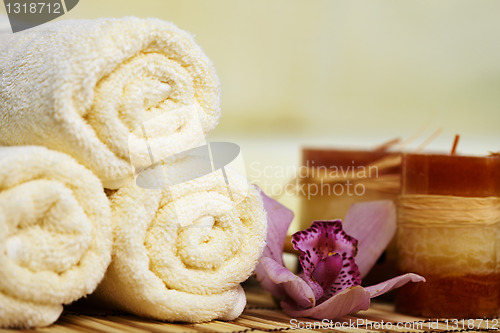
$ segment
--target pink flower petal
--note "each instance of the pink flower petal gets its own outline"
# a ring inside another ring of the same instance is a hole
[[[313,291],[316,299],[322,300],[350,286],[360,285],[361,281],[357,267],[354,261],[354,257],[356,254],[356,245],[357,241],[345,233],[342,229],[342,223],[339,219],[334,221],[315,221],[308,229],[295,233],[292,237],[292,243],[295,249],[301,251],[299,260],[304,271],[304,279]],[[321,281],[317,281],[310,276],[320,261],[334,253],[338,253],[342,256],[343,266],[337,280],[335,281],[330,289],[324,290],[321,285]]]
[[[357,266],[354,257],[347,257],[344,252],[342,263],[342,267],[337,278],[333,284],[329,288],[324,290],[323,296],[319,299],[318,303],[321,303],[327,299],[348,288],[353,286],[357,286],[361,284],[361,277]]]
[[[327,257],[322,259],[315,267],[311,275],[313,279],[319,283],[324,291],[330,288],[337,278],[341,270],[342,266],[342,256],[338,252]]]
[[[262,258],[268,257],[271,258],[283,266],[283,248],[288,228],[293,219],[293,212],[273,199],[265,195],[263,191],[259,189],[264,204],[264,208],[267,214],[267,243],[262,255]],[[263,287],[277,297],[283,290],[270,280],[266,272],[260,263],[255,269],[255,274],[257,279]]]
[[[358,240],[358,255],[356,258],[356,263],[363,278],[368,273],[392,239],[396,231],[396,216],[395,207],[392,201],[387,200],[376,201],[353,204],[344,219],[343,228],[347,234]]]
[[[378,284],[364,288],[370,293],[370,298],[376,297],[389,291],[393,289],[398,288],[409,282],[426,282],[425,278],[419,275],[412,273],[406,273],[408,274],[401,275],[388,280]]]
[[[267,214],[267,244],[263,252],[262,257],[269,257],[280,263],[284,263],[282,258],[284,245],[288,229],[294,217],[294,215],[292,211],[277,201],[269,197],[260,189],[260,193],[263,200],[264,208]]]
[[[292,317],[310,317],[318,319],[336,319],[352,313],[355,313],[361,310],[368,310],[370,303],[370,296],[369,292],[360,286],[354,286],[356,287],[351,287],[332,297],[320,304],[310,309],[301,309],[283,300],[281,304],[283,311]]]
[[[265,271],[270,280],[274,283],[277,288],[275,290],[277,294],[272,293],[276,296],[286,300],[298,308],[309,308],[315,306],[315,300],[314,295],[310,287],[306,284],[304,280],[271,258],[265,257],[260,259],[260,263]]]

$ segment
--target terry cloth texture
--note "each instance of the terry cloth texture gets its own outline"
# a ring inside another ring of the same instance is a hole
[[[57,320],[63,309],[62,304],[67,304],[93,291],[101,280],[111,259],[112,238],[110,205],[98,178],[67,155],[40,147],[26,146],[24,147],[0,147],[0,327],[28,327],[49,325]]]
[[[106,188],[117,188],[127,183],[133,172],[130,159],[139,167],[144,167],[159,159],[202,144],[205,135],[217,125],[220,112],[220,84],[212,64],[190,35],[170,23],[155,19],[126,18],[122,19],[70,20],[45,24],[22,32],[0,34],[0,145],[40,145],[69,154],[99,177]],[[149,147],[143,146],[144,138],[148,140]],[[129,142],[134,148],[129,152]]]
[[[202,322],[214,319],[231,320],[240,315],[246,303],[245,294],[239,284],[251,275],[265,245],[266,227],[266,216],[259,193],[256,188],[248,184],[246,179],[229,170],[229,188],[226,184],[220,170],[195,180],[171,187],[167,190],[145,190],[132,183],[110,195],[115,237],[112,263],[96,292],[97,299],[117,308],[142,316],[163,320],[193,322]]]

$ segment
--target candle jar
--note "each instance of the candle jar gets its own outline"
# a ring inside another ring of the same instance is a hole
[[[396,298],[396,310],[403,313],[431,318],[443,317],[460,318],[471,318],[494,317],[499,315],[500,303],[500,157],[480,157],[404,154],[402,160],[402,173],[401,194],[398,199],[398,229],[397,233],[398,267],[401,273],[413,272],[426,277],[426,282],[406,285],[398,290]]]

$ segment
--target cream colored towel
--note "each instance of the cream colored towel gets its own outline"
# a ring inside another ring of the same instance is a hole
[[[117,188],[125,184],[132,173],[129,154],[142,167],[153,163],[149,160],[151,149],[156,160],[202,144],[206,134],[217,125],[219,115],[220,85],[212,64],[190,35],[170,23],[155,19],[124,18],[120,19],[74,20],[50,23],[18,33],[3,34],[0,46],[0,145],[40,145],[69,154],[96,174],[107,188]],[[143,140],[146,136],[150,147],[145,147]],[[150,126],[144,131],[145,120]],[[129,152],[129,142],[135,151]]]
[[[106,302],[112,306],[142,316],[171,321],[200,322],[215,319],[232,320],[240,315],[246,303],[245,295],[239,284],[250,276],[260,256],[265,243],[266,219],[260,195],[254,187],[248,185],[246,179],[230,175],[231,193],[229,193],[219,170],[202,178],[172,187],[168,190],[144,190],[132,184],[111,195],[111,200],[115,239],[112,262],[103,281],[96,291],[97,300]]]
[[[27,327],[48,325],[56,321],[63,309],[62,304],[67,304],[93,291],[102,278],[111,258],[112,239],[110,207],[99,180],[90,172],[67,155],[40,147],[24,146],[26,147],[0,147],[0,327]]]

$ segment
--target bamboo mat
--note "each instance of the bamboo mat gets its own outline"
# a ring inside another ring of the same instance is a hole
[[[32,332],[55,333],[87,332],[108,333],[135,333],[156,332],[160,333],[207,332],[303,332],[466,332],[480,332],[497,331],[500,325],[496,319],[455,321],[442,319],[437,321],[423,318],[412,317],[396,313],[392,304],[372,302],[371,308],[352,316],[346,316],[340,321],[329,323],[303,318],[294,319],[284,314],[274,302],[271,295],[254,283],[250,283],[245,285],[248,300],[248,304],[243,314],[237,319],[231,322],[215,321],[207,323],[195,324],[168,323],[141,318],[126,314],[94,309],[79,305],[73,306],[67,309],[56,323],[49,327],[30,330],[1,330],[1,332]]]

